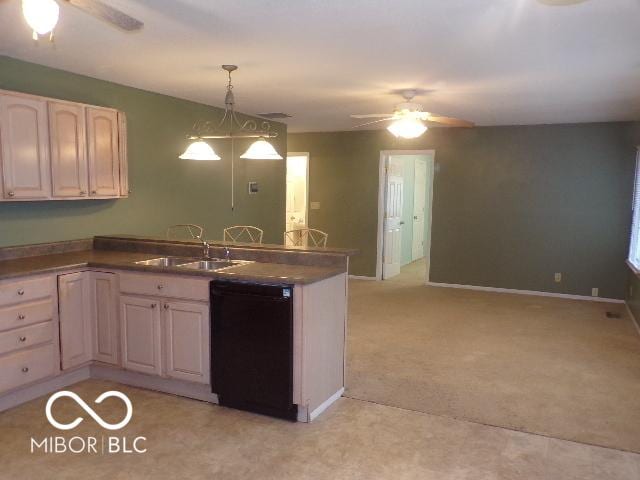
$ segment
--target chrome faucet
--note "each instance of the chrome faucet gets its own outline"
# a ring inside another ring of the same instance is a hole
[[[230,261],[230,255],[231,253],[229,247],[225,246],[224,249],[225,255],[225,259],[226,261]]]
[[[203,246],[203,255],[205,259],[210,259],[210,249],[211,247],[209,243],[201,237],[196,237],[202,242]]]

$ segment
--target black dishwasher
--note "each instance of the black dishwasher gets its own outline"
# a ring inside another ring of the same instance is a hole
[[[297,406],[293,402],[293,285],[268,285],[238,282],[214,281],[211,285],[211,369],[212,391],[217,394],[221,405],[291,420],[297,419]]]

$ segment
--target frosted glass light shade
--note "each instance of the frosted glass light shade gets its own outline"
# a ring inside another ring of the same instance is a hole
[[[206,161],[210,161],[221,160],[221,157],[216,154],[216,153],[209,144],[201,140],[199,140],[191,143],[183,154],[178,157],[181,159],[189,160]]]
[[[408,118],[404,118],[396,120],[390,124],[387,128],[394,136],[408,139],[420,137],[428,129],[420,119]]]
[[[25,20],[35,33],[42,35],[49,33],[54,29],[58,21],[59,15],[59,6],[55,0],[22,0],[22,9]]]
[[[239,157],[245,159],[268,160],[282,160],[283,158],[275,149],[270,143],[263,138],[260,138],[251,145],[244,154]]]

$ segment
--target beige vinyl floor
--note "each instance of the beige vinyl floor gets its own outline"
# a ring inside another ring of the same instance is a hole
[[[404,268],[398,277],[382,282],[350,280],[350,311],[348,337],[348,371],[346,396],[405,409],[628,451],[640,452],[640,337],[622,304],[603,303],[424,286],[424,263],[417,262]],[[619,313],[621,318],[607,318],[606,311]]]
[[[640,478],[640,455],[564,441],[346,398],[341,398],[312,424],[293,423],[220,407],[202,402],[91,379],[71,387],[105,420],[114,423],[122,419],[124,408],[118,399],[110,398],[98,405],[92,402],[101,393],[114,388],[127,394],[133,405],[133,420],[122,430],[113,433],[103,430],[71,400],[59,399],[52,409],[57,421],[66,423],[80,416],[87,417],[78,427],[68,433],[55,430],[46,420],[44,412],[46,396],[0,414],[0,479],[23,480],[61,479],[70,480],[205,480],[581,480],[635,480]],[[144,435],[147,441],[140,444],[148,450],[143,454],[30,453],[30,438],[40,439],[50,435],[68,438],[94,436],[99,440],[110,435],[131,439]]]

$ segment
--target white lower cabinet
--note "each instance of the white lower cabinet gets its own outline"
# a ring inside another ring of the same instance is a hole
[[[127,369],[144,373],[159,375],[162,373],[161,354],[161,310],[159,306],[160,302],[156,299],[122,295],[120,301],[123,367]]]
[[[166,350],[166,375],[173,378],[202,383],[209,383],[210,358],[209,347],[209,309],[207,305],[196,303],[166,301],[163,306]]]
[[[90,283],[91,279],[91,271],[82,271],[58,276],[59,308],[60,332],[61,366],[63,370],[71,368],[89,362],[93,359],[92,348],[92,308]]]
[[[93,310],[92,314],[93,322],[93,358],[101,362],[115,365],[119,365],[119,347],[120,341],[118,314],[118,297],[117,274],[104,272],[91,272],[91,289]]]

